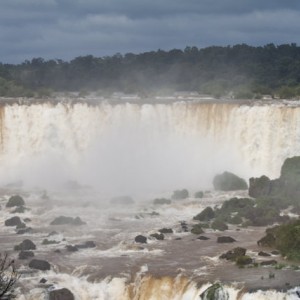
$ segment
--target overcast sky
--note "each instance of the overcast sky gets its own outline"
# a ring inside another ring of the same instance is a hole
[[[101,56],[112,55],[118,52],[124,54],[129,52],[136,53],[161,49],[168,50],[176,48],[183,49],[187,46],[207,47],[213,45],[232,45],[240,43],[246,43],[252,45],[264,45],[268,43],[278,44],[295,42],[300,46],[300,0],[0,0],[0,62],[7,63],[18,63],[34,57],[42,57],[46,59],[57,59],[70,60],[77,56],[91,54],[95,56]]]

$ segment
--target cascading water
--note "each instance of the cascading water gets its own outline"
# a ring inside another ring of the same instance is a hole
[[[284,158],[300,153],[300,107],[291,107],[282,103],[269,105],[257,104],[250,105],[236,103],[222,103],[180,102],[168,104],[111,104],[103,102],[92,106],[85,103],[70,104],[56,103],[58,104],[44,103],[27,105],[7,104],[1,106],[1,148],[0,159],[2,181],[12,181],[20,178],[30,183],[47,184],[72,178],[108,191],[114,189],[126,193],[139,186],[140,191],[179,187],[208,186],[216,173],[226,170],[235,172],[245,178],[264,174],[274,177],[278,176]]]

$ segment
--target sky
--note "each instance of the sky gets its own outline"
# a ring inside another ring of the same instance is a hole
[[[68,61],[78,56],[91,55],[98,57],[109,56],[119,53],[138,53],[159,50],[183,49],[187,46],[194,46],[202,48],[214,45],[224,46],[244,43],[255,46],[272,43],[276,45],[286,43],[296,43],[300,46],[300,0],[295,0],[0,0],[0,63],[18,63],[38,57],[46,59],[61,59]]]

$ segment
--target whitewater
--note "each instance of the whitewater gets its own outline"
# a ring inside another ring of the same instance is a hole
[[[186,221],[189,228],[196,222],[191,219],[205,207],[218,205],[233,196],[246,197],[245,192],[227,193],[218,193],[212,190],[212,177],[226,170],[234,173],[246,179],[264,174],[272,178],[278,178],[283,159],[300,154],[300,104],[292,101],[259,101],[255,102],[227,101],[173,101],[161,103],[150,101],[141,103],[115,102],[109,100],[77,101],[70,100],[26,101],[17,98],[13,101],[3,100],[0,104],[0,165],[1,201],[0,219],[2,223],[11,215],[5,204],[10,196],[17,193],[23,196],[30,210],[17,216],[31,219],[32,232],[21,236],[15,234],[14,229],[3,227],[0,235],[1,249],[18,258],[12,247],[28,237],[38,244],[36,256],[48,260],[53,267],[48,272],[35,272],[28,270],[26,261],[18,261],[18,267],[22,274],[19,286],[18,300],[47,299],[47,289],[66,287],[72,291],[76,299],[114,300],[199,299],[201,294],[212,284],[219,281],[225,284],[219,299],[298,299],[299,272],[288,268],[281,270],[266,268],[241,270],[231,264],[218,259],[220,254],[230,249],[231,245],[219,245],[214,241],[222,233],[208,230],[206,235],[211,239],[206,242],[198,240],[190,233],[182,230],[179,222]],[[259,249],[255,242],[264,235],[265,228],[238,228],[232,225],[226,234],[235,238],[255,256]],[[157,197],[169,198],[173,190],[187,188],[190,192],[190,198],[164,206],[153,206],[153,199]],[[162,242],[149,238],[147,245],[140,246],[133,241],[137,234],[148,236],[163,227],[170,227],[175,231]],[[52,220],[59,215],[78,216],[88,224],[75,228],[49,226]],[[69,253],[64,250],[65,245],[95,240],[96,248]],[[135,203],[131,205],[111,205],[110,197],[131,195]],[[41,241],[54,230],[59,232],[53,237],[59,244],[44,246]],[[193,192],[204,190],[204,198],[200,200],[193,197]],[[49,281],[49,286],[39,284],[39,280],[44,277]],[[271,272],[276,272],[275,280],[268,277]],[[55,253],[55,249],[60,249],[62,253]]]

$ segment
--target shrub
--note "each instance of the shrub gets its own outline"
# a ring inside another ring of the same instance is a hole
[[[14,263],[14,260],[10,260],[7,255],[7,254],[3,255],[0,255],[0,299],[3,299],[8,296],[13,294],[14,287],[16,283],[20,276],[16,271]]]

